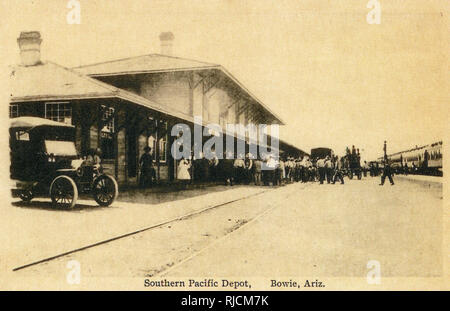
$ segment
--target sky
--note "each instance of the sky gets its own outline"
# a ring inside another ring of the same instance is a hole
[[[43,59],[70,67],[120,58],[160,52],[159,33],[170,30],[175,36],[173,55],[220,64],[225,67],[286,123],[281,129],[281,138],[308,152],[314,147],[330,147],[338,154],[342,154],[347,146],[355,145],[361,149],[363,159],[371,160],[382,155],[383,141],[387,140],[389,153],[442,140],[449,123],[448,105],[450,101],[449,90],[449,0],[381,0],[381,24],[367,24],[366,17],[370,10],[367,6],[368,0],[273,0],[174,1],[168,0],[81,0],[81,24],[69,25],[66,20],[68,0],[24,0],[20,1],[1,1],[0,8],[2,23],[2,48],[0,56],[11,64],[19,62],[19,52],[16,40],[21,31],[39,30],[43,38],[41,49]]]

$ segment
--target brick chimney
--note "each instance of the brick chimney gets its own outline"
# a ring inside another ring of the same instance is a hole
[[[41,64],[40,53],[40,46],[42,41],[40,33],[37,31],[32,31],[28,32],[20,32],[20,36],[17,40],[20,49],[21,61],[22,65],[27,66],[32,66],[36,65]]]
[[[174,36],[172,32],[163,32],[159,35],[161,46],[161,54],[166,55],[172,56],[173,44]]]

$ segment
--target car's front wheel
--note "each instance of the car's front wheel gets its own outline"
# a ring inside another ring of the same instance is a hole
[[[101,206],[108,206],[112,204],[118,195],[118,185],[115,179],[111,176],[103,174],[98,177],[94,180],[92,189],[92,193],[95,201]]]
[[[75,205],[78,198],[78,190],[76,185],[73,179],[67,176],[63,175],[55,178],[51,184],[50,189],[50,195],[52,202],[55,207],[64,208],[73,208]]]

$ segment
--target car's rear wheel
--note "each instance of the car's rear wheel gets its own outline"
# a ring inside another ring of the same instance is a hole
[[[93,184],[92,191],[93,196],[95,201],[101,206],[108,206],[112,204],[118,195],[118,185],[116,181],[112,176],[106,175],[101,175],[95,179]]]
[[[52,183],[50,187],[50,195],[52,202],[55,207],[62,208],[73,208],[75,205],[78,198],[78,190],[76,185],[73,179],[67,176],[63,175],[55,178]]]

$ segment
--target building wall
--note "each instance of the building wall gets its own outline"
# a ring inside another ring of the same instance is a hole
[[[192,111],[190,95],[189,77],[183,73],[165,73],[163,74],[159,74],[145,75],[141,81],[139,95],[154,101],[164,106],[169,109],[173,109],[192,116]]]
[[[208,103],[209,111],[209,123],[221,124],[220,120],[223,114],[226,110],[227,105],[231,104],[231,100],[227,93],[223,90],[218,88],[214,88],[206,94]]]
[[[234,101],[229,92],[220,82],[205,94],[201,76],[193,72],[168,72],[162,73],[143,74],[136,78],[124,76],[116,77],[118,76],[101,77],[98,79],[115,86],[135,93],[166,107],[169,111],[172,109],[186,114],[192,116],[201,116],[204,122],[221,124],[220,117],[225,118],[222,123],[234,123],[238,122],[246,124],[247,120],[244,113],[237,117],[238,105],[236,104],[227,109]],[[205,75],[206,71],[201,74]]]
[[[201,117],[205,119],[204,113],[203,96],[203,91],[201,85],[198,86],[192,90],[193,96],[193,116]],[[206,114],[207,110],[205,110]]]

